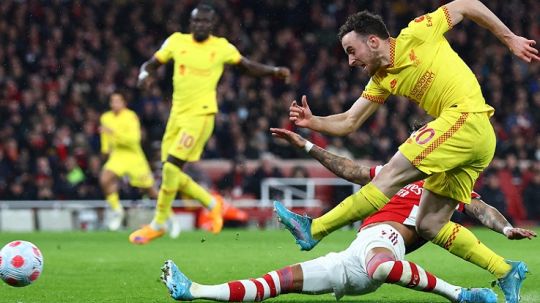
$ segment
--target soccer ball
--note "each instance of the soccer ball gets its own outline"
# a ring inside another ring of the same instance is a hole
[[[9,285],[16,287],[21,287],[29,285],[39,277],[43,269],[43,257],[40,250],[32,243],[26,241],[16,240],[5,245],[0,252],[0,278]]]

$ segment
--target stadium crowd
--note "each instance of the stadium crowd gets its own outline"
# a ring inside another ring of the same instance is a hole
[[[176,31],[187,31],[188,13],[199,1],[118,1],[95,0],[86,1],[40,0],[19,1],[0,1],[0,198],[9,200],[30,199],[102,199],[98,179],[103,160],[100,154],[98,129],[100,114],[108,109],[108,96],[118,88],[124,91],[132,109],[138,113],[143,130],[143,147],[155,170],[159,170],[159,147],[169,110],[171,94],[171,66],[161,71],[159,79],[147,94],[135,88],[139,66],[156,51],[167,36]],[[233,68],[227,69],[218,88],[219,108],[214,134],[207,146],[203,159],[239,158],[258,159],[269,153],[284,159],[306,158],[306,154],[288,147],[271,137],[268,127],[294,128],[288,119],[288,105],[306,93],[313,113],[323,115],[345,111],[357,99],[368,79],[363,71],[349,68],[346,57],[337,38],[337,28],[349,14],[366,8],[382,15],[393,37],[412,19],[439,6],[442,1],[359,1],[275,0],[247,1],[231,0],[213,2],[220,17],[214,34],[226,37],[247,57],[256,61],[291,67],[292,79],[288,84],[270,78],[260,79],[244,76]],[[526,65],[515,58],[492,34],[466,20],[447,34],[451,44],[477,75],[487,102],[497,109],[492,120],[499,138],[495,160],[478,184],[478,189],[485,197],[513,219],[540,220],[540,102],[540,64]],[[345,156],[381,162],[385,162],[408,136],[414,125],[422,125],[429,117],[403,97],[391,97],[364,128],[344,138],[331,138],[302,129],[296,129],[314,143]],[[516,33],[540,41],[540,1],[490,1],[485,3]],[[258,186],[241,184],[237,178],[215,183],[225,189],[238,187],[257,196]],[[276,166],[267,170],[264,165],[252,173],[258,178],[283,175]],[[243,175],[250,175],[239,162]]]

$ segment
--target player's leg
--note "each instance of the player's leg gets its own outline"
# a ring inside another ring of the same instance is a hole
[[[253,279],[235,280],[221,284],[213,285],[205,285],[194,282],[184,275],[171,260],[167,261],[162,269],[163,273],[161,278],[169,290],[172,297],[177,300],[187,300],[204,299],[227,302],[249,302],[260,301],[279,296],[280,294],[295,293],[318,294],[329,293],[333,291],[332,284],[328,277],[328,273],[324,267],[316,264],[315,260],[294,265],[270,272],[261,277]]]
[[[417,227],[421,235],[425,238],[440,246],[455,255],[492,273],[499,281],[499,283],[504,292],[508,302],[515,302],[519,294],[519,289],[521,285],[521,281],[525,278],[526,266],[521,262],[513,262],[507,261],[501,256],[497,254],[484,244],[468,229],[461,225],[448,220],[453,212],[457,204],[456,200],[438,195],[426,189],[424,189],[417,218]],[[511,273],[517,272],[517,277],[516,279]],[[508,287],[503,286],[510,283]]]
[[[338,299],[347,294],[354,295],[369,293],[377,289],[381,283],[373,282],[360,267],[360,263],[351,252],[353,244],[348,250],[337,253],[330,253],[325,256],[270,272],[261,277],[254,279],[237,280],[217,285],[203,285],[192,281],[180,271],[172,261],[167,261],[162,269],[162,279],[174,299],[181,300],[208,299],[218,301],[250,302],[259,301],[288,293],[317,294],[334,293]]]
[[[347,198],[327,213],[318,218],[314,219],[304,216],[300,216],[289,211],[278,203],[274,208],[279,219],[293,235],[301,246],[302,250],[310,250],[324,237],[335,230],[348,224],[364,218],[382,208],[397,191],[405,185],[425,177],[424,173],[414,167],[407,158],[403,156],[400,152],[397,152],[388,163],[381,170],[374,180],[363,187],[356,193]]]
[[[154,217],[150,225],[133,233],[130,237],[130,241],[139,244],[144,244],[151,240],[164,234],[165,225],[167,220],[171,214],[171,205],[178,191],[199,201],[207,208],[211,210],[214,220],[213,232],[217,233],[222,230],[223,220],[221,214],[221,206],[222,202],[221,197],[213,196],[182,170],[185,163],[189,161],[197,161],[203,152],[204,146],[213,131],[214,119],[214,115],[202,115],[204,116],[192,117],[187,121],[177,119],[169,120],[162,144],[162,159],[164,163],[162,171],[162,181],[159,193]]]
[[[408,288],[420,291],[433,293],[444,297],[453,302],[497,302],[497,296],[492,290],[485,288],[468,289],[451,284],[429,272],[425,270],[420,266],[412,262],[405,260],[397,260],[391,251],[385,248],[377,247],[370,250],[366,258],[367,262],[367,270],[371,278],[380,282],[395,284]]]
[[[424,188],[417,217],[417,231],[424,239],[429,240],[447,250],[453,254],[478,266],[487,270],[498,278],[503,277],[512,267],[504,261],[504,259],[496,254],[481,242],[471,231],[457,223],[449,221],[458,203],[453,199],[436,194],[425,188]]]
[[[107,225],[109,229],[114,231],[119,229],[122,223],[124,216],[124,211],[119,199],[118,188],[118,176],[113,170],[110,159],[105,165],[100,175],[100,184],[106,200],[109,205],[111,209],[111,216],[108,220]]]
[[[388,163],[384,166],[371,183],[364,186],[356,193],[348,197],[337,206],[322,216],[313,220],[311,228],[312,235],[316,239],[320,239],[335,230],[350,223],[364,218],[382,208],[397,191],[405,185],[423,178],[425,174],[418,170],[398,151]]]
[[[489,302],[496,302],[496,296],[491,290],[485,289],[481,289],[467,290],[459,286],[452,285],[428,272],[415,263],[404,260],[405,252],[405,243],[414,243],[416,240],[415,234],[408,228],[403,225],[396,223],[396,225],[380,224],[364,229],[358,234],[357,239],[351,246],[353,248],[352,252],[357,255],[358,263],[360,263],[370,278],[381,283],[390,283],[399,285],[404,287],[426,292],[431,292],[442,296],[454,302]]]

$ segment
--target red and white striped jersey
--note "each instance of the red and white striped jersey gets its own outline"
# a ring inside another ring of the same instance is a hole
[[[422,194],[424,181],[422,180],[407,185],[399,190],[384,207],[364,220],[360,228],[362,228],[370,224],[379,222],[390,221],[401,223],[410,226],[415,226],[421,194]],[[370,176],[372,180],[382,167],[382,166],[371,167]],[[480,195],[475,192],[471,192],[471,198],[480,198]],[[458,211],[463,212],[464,204],[460,203],[457,208]]]

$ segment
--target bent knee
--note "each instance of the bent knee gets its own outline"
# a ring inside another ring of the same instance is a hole
[[[378,265],[373,272],[369,273],[368,273],[371,278],[376,281],[383,282],[385,282],[390,274],[393,268],[396,263],[396,261],[392,260],[393,261],[388,261],[378,264]]]
[[[419,220],[417,219],[415,228],[417,232],[420,236],[426,240],[431,240],[435,238],[440,230],[442,226],[433,222],[430,222],[430,220]]]

